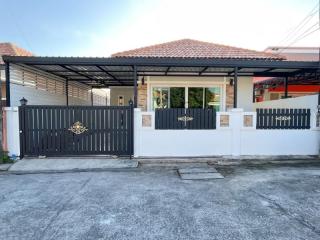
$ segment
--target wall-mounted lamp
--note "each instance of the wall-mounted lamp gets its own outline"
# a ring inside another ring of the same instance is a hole
[[[23,97],[23,98],[19,100],[22,107],[23,106],[27,105],[28,100]]]
[[[229,82],[230,86],[233,86],[234,84],[234,79],[232,78],[230,78]]]

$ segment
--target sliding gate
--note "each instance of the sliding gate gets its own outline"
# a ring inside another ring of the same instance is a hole
[[[108,155],[129,156],[133,155],[133,109],[132,105],[128,106],[30,106],[19,106],[20,136],[20,151],[21,157],[26,156],[61,156],[84,155]]]

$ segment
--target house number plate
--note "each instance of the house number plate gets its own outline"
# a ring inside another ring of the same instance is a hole
[[[279,121],[287,121],[291,120],[291,117],[289,116],[281,116],[274,118]]]
[[[181,116],[183,117],[178,117],[178,121],[181,121],[186,122],[191,121],[195,118],[187,116]]]

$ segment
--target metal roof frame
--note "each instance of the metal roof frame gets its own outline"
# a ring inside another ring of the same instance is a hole
[[[93,87],[126,86],[134,86],[134,69],[136,68],[137,76],[167,76],[202,77],[227,76],[232,77],[234,74],[234,69],[237,68],[237,76],[291,77],[307,73],[320,74],[319,62],[304,62],[292,61],[270,60],[246,59],[221,59],[199,58],[155,58],[149,57],[145,58],[139,57],[134,57],[130,58],[126,57],[94,58],[86,57],[51,57],[3,56],[4,62],[27,66],[44,71],[63,78],[69,81],[75,81],[84,83]]]

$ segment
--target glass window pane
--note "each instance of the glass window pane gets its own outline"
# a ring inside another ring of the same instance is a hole
[[[217,112],[218,111],[220,110],[220,87],[214,87],[210,88],[205,88],[205,107],[210,108],[215,108]]]
[[[171,88],[170,89],[170,108],[184,108],[185,106],[185,88],[183,87],[173,87]]]
[[[153,109],[160,108],[168,108],[168,95],[169,89],[167,88],[153,88],[153,92],[152,105]]]
[[[188,91],[188,107],[191,108],[203,108],[203,88],[189,88]]]

